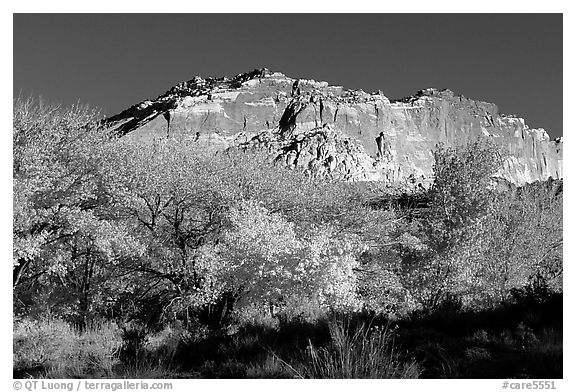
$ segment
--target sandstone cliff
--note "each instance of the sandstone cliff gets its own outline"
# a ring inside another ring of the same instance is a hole
[[[433,158],[431,152],[438,142],[455,145],[484,136],[489,137],[511,154],[497,175],[517,185],[550,178],[562,178],[562,139],[551,141],[544,129],[530,129],[521,118],[500,114],[495,104],[477,101],[456,95],[449,90],[426,89],[401,100],[390,100],[380,92],[370,93],[349,90],[323,82],[291,78],[279,73],[262,69],[230,78],[196,78],[180,84],[153,100],[144,101],[107,120],[118,135],[144,141],[160,137],[183,136],[215,148],[241,147],[266,149],[276,161],[291,166],[301,166],[311,173],[317,173],[349,180],[369,180],[400,181],[411,179],[426,186],[431,182]]]

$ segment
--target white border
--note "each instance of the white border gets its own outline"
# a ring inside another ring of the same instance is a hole
[[[561,1],[526,1],[520,2],[488,0],[472,4],[460,2],[425,0],[397,1],[392,3],[357,0],[348,4],[324,1],[295,0],[282,2],[255,0],[247,2],[230,1],[206,2],[172,0],[168,2],[150,1],[123,1],[101,0],[95,2],[26,0],[9,4],[7,12],[2,12],[0,23],[2,30],[2,54],[8,58],[2,64],[5,90],[12,84],[13,66],[13,38],[12,13],[68,13],[72,12],[141,13],[210,13],[214,12],[247,13],[277,12],[352,13],[451,13],[455,12],[470,13],[478,12],[487,13],[564,13],[564,89],[563,96],[564,118],[563,122],[565,150],[564,172],[568,174],[565,184],[564,236],[566,240],[564,257],[565,269],[564,356],[564,380],[557,380],[557,390],[575,390],[574,375],[574,336],[571,330],[574,326],[573,305],[575,301],[573,288],[575,253],[572,239],[574,216],[574,191],[571,175],[574,171],[574,159],[572,155],[574,141],[570,109],[574,107],[574,73],[576,69],[574,58],[574,28],[576,20],[570,3]],[[310,390],[321,388],[361,388],[401,390],[496,391],[501,390],[501,380],[276,380],[172,380],[177,391],[205,388],[244,391],[277,389],[288,390],[295,387]],[[11,218],[12,214],[11,175],[12,155],[10,132],[12,113],[12,97],[3,93],[1,107],[3,111],[1,141],[2,150],[0,170],[3,190],[0,194],[2,210],[0,230],[1,253],[5,271],[2,275],[2,298],[0,311],[5,320],[1,323],[2,341],[2,353],[0,365],[3,390],[12,390],[12,366],[11,362],[12,346],[12,296],[10,271],[11,267]]]

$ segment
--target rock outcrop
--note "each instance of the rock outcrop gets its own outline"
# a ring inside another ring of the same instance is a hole
[[[412,96],[398,100],[390,100],[380,92],[353,91],[312,80],[290,78],[280,73],[262,69],[230,78],[196,78],[178,85],[155,99],[142,102],[106,120],[118,135],[144,141],[162,137],[188,137],[216,148],[243,147],[266,149],[277,162],[292,166],[300,166],[311,173],[327,175],[353,181],[363,180],[400,181],[410,179],[426,186],[432,182],[433,150],[438,142],[454,146],[484,136],[491,138],[510,155],[497,175],[517,185],[552,178],[562,178],[562,139],[551,141],[544,129],[530,129],[521,118],[500,114],[496,105],[459,96],[448,90],[425,89]]]

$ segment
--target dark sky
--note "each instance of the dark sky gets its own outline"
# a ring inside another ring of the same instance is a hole
[[[105,114],[112,115],[147,98],[154,98],[179,82],[196,76],[231,76],[263,66],[293,77],[323,80],[352,89],[381,90],[390,98],[401,98],[426,87],[447,88],[465,96],[496,103],[502,112],[516,114],[524,118],[531,127],[544,127],[553,138],[562,135],[562,14],[233,14],[14,14],[14,95],[40,95],[49,101],[68,104],[80,101],[102,108]]]

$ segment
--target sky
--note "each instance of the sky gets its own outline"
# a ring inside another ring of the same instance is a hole
[[[524,118],[531,128],[546,128],[552,138],[562,136],[562,44],[563,14],[13,14],[13,96],[42,96],[46,101],[68,105],[79,101],[102,109],[103,114],[110,116],[146,99],[154,98],[182,81],[191,80],[194,76],[211,77],[231,76],[264,67],[291,77],[321,80],[350,89],[362,89],[368,92],[380,90],[390,99],[401,98],[428,87],[448,88],[464,96],[497,104],[501,113],[514,114]]]

